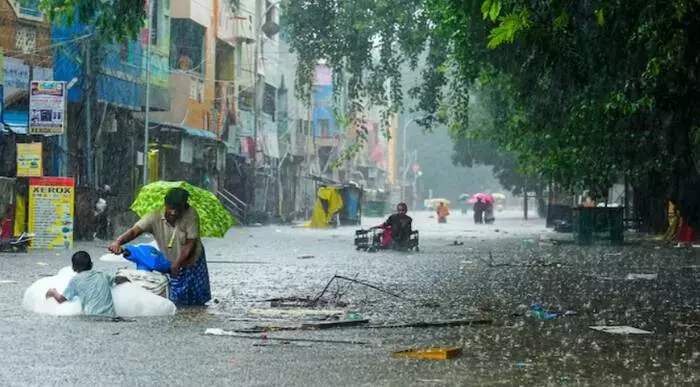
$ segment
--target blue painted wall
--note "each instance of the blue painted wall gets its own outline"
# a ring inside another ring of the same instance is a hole
[[[336,123],[333,114],[332,104],[333,86],[331,85],[316,85],[313,94],[313,110],[312,114],[313,120],[313,135],[316,137],[321,137],[321,128],[319,120],[329,119],[329,125],[328,136],[333,136],[336,132]]]
[[[141,72],[141,45],[137,42],[129,42],[125,49],[118,45],[105,45],[99,48],[93,55],[101,55],[103,60],[101,68],[94,68],[96,93],[98,101],[114,104],[128,109],[141,110],[143,87],[140,82]],[[73,78],[77,77],[79,81],[68,91],[68,102],[73,103],[80,103],[83,91],[83,60],[81,46],[88,39],[70,42],[78,37],[83,36],[90,32],[90,27],[79,25],[74,25],[69,27],[55,26],[52,30],[52,41],[56,46],[54,58],[54,80],[70,82]]]

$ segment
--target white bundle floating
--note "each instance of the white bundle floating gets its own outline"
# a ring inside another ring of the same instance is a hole
[[[70,281],[76,274],[71,267],[65,267],[54,276],[42,278],[36,281],[25,291],[22,303],[23,308],[29,311],[41,314],[60,316],[70,316],[83,314],[80,300],[68,301],[60,304],[53,298],[46,299],[46,294],[49,289],[54,288],[60,292],[64,292]],[[116,313],[120,317],[167,316],[174,315],[176,311],[175,305],[168,299],[157,295],[135,283],[126,283],[112,288],[112,295]]]

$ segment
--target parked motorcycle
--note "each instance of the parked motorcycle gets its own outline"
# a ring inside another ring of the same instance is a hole
[[[10,252],[14,253],[19,252],[27,252],[30,245],[35,235],[26,233],[22,233],[21,235],[15,238],[0,240],[0,252]]]

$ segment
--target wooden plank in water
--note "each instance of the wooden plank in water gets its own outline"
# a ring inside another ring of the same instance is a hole
[[[445,327],[470,326],[471,325],[489,325],[493,323],[493,320],[489,319],[460,319],[454,320],[428,322],[422,322],[406,323],[394,324],[372,325],[365,327],[371,329],[394,328],[422,328]]]
[[[301,329],[328,329],[335,328],[354,327],[370,323],[368,319],[362,320],[346,320],[326,322],[312,323],[306,323],[302,324]]]

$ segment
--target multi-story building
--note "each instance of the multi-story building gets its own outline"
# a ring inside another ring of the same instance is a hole
[[[0,0],[0,98],[0,118],[4,124],[0,126],[0,133],[7,129],[22,136],[27,133],[29,102],[29,80],[53,80],[51,40],[51,28],[40,11],[36,0],[21,1],[13,0]],[[0,155],[1,175],[14,176],[14,151],[8,142],[4,155]],[[58,153],[45,152],[45,166],[49,167],[48,173],[58,172],[60,166],[57,161]]]
[[[160,163],[178,168],[162,168],[161,179],[182,179],[213,190],[217,189],[225,168],[226,143],[229,139],[230,128],[235,122],[235,104],[233,90],[235,78],[234,68],[235,44],[235,20],[231,3],[226,0],[174,0],[172,7],[171,20],[169,69],[171,105],[168,111],[150,114],[151,123],[157,128],[157,136],[160,143]]]
[[[316,73],[313,98],[313,134],[318,150],[318,159],[320,174],[327,178],[343,183],[354,181],[370,188],[385,189],[391,178],[391,171],[394,165],[392,161],[391,144],[387,139],[387,133],[392,131],[392,125],[387,126],[382,121],[380,107],[374,106],[364,103],[364,109],[361,117],[347,117],[348,113],[343,101],[343,92],[336,93],[331,69],[323,64],[319,64]],[[348,146],[356,142],[358,128],[366,129],[367,135],[366,141],[353,159],[335,168],[331,168],[335,161],[346,151]],[[339,94],[340,98],[334,100],[334,94]]]
[[[278,128],[280,111],[278,90],[283,89],[283,85],[279,60],[279,11],[277,3],[269,0],[240,0],[237,5],[235,17],[236,23],[236,94],[237,100],[236,123],[236,134],[239,146],[234,146],[228,149],[237,164],[234,176],[230,176],[229,186],[245,186],[236,194],[248,201],[254,201],[254,211],[263,212],[275,212],[278,202],[277,182],[281,155],[278,137]]]
[[[298,99],[294,89],[296,82],[296,72],[298,60],[295,54],[291,53],[288,38],[284,31],[285,25],[282,17],[279,44],[279,70],[282,75],[282,85],[278,93],[278,134],[281,160],[279,177],[281,181],[283,204],[282,213],[286,215],[294,213],[310,212],[314,205],[315,191],[315,185],[309,176],[315,174],[314,167],[318,164],[315,158],[315,146],[311,132],[311,108]]]
[[[133,167],[144,162],[144,124],[135,118],[135,113],[143,111],[146,105],[146,80],[150,82],[150,111],[161,111],[170,109],[170,99],[168,69],[170,22],[169,2],[154,0],[150,23],[151,30],[144,28],[138,39],[121,44],[104,43],[94,33],[93,26],[76,23],[71,25],[57,24],[53,26],[52,39],[55,50],[54,72],[56,80],[64,81],[71,86],[68,92],[68,152],[74,156],[70,166],[70,174],[77,177],[79,185],[91,185],[106,184],[121,188],[127,202],[136,187],[135,182],[141,181],[141,170]],[[146,57],[146,48],[150,44],[150,61]],[[102,157],[108,149],[110,157]]]

